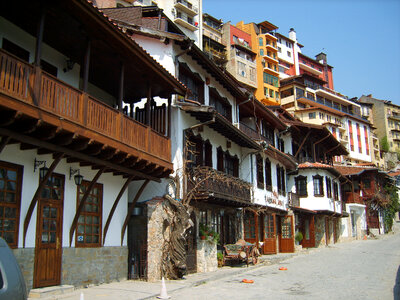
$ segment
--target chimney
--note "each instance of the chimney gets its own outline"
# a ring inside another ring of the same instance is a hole
[[[317,55],[316,56],[316,60],[321,63],[323,64],[327,64],[327,55],[324,53],[322,52]]]
[[[289,38],[295,42],[297,41],[297,38],[296,33],[294,29],[295,28],[290,28],[289,33]]]

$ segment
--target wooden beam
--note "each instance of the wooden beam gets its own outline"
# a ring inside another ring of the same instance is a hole
[[[147,101],[145,105],[145,113],[146,115],[145,120],[146,118],[145,123],[146,125],[151,126],[151,122],[150,117],[151,119],[151,112],[150,110],[151,108],[152,92],[150,84],[148,84],[148,90]]]
[[[3,128],[0,128],[0,135],[8,136],[12,136],[12,139],[17,140],[21,142],[29,143],[38,147],[46,148],[54,152],[58,152],[63,153],[68,156],[73,157],[80,160],[89,162],[92,164],[96,164],[104,166],[108,168],[123,172],[129,175],[134,175],[140,178],[152,180],[157,182],[161,182],[160,179],[143,173],[136,170],[132,169],[122,166],[113,164],[107,161],[102,160],[95,157],[92,157],[82,153],[72,150],[68,148],[56,145],[28,136]]]
[[[105,241],[108,229],[109,226],[116,208],[118,204],[120,199],[129,185],[132,180],[133,180],[135,176],[131,175],[126,181],[118,195],[115,200],[108,217],[104,228],[103,239],[103,246],[105,243]]]
[[[87,92],[88,85],[89,69],[90,60],[91,50],[91,42],[88,38],[84,59],[83,74],[83,84],[82,88],[83,92]]]
[[[71,225],[69,235],[70,241],[69,246],[71,247],[72,242],[72,238],[77,225],[78,220],[81,212],[84,206],[86,200],[95,184],[97,183],[97,181],[106,168],[107,167],[104,167],[98,171],[95,176],[90,183],[81,200],[76,211],[73,221]]]
[[[124,91],[124,80],[125,70],[125,66],[123,62],[121,62],[120,67],[121,67],[120,72],[119,88],[118,99],[118,110],[121,112],[123,112],[123,106],[122,108],[123,103]]]
[[[26,215],[24,220],[23,237],[23,248],[25,248],[25,243],[27,231],[33,211],[39,198],[42,191],[42,190],[58,164],[64,156],[64,154],[63,153],[59,153],[56,158],[52,163],[49,169],[44,177],[40,182],[38,187],[32,199]]]
[[[172,103],[171,94],[168,98],[168,112],[167,110],[168,118],[168,124],[167,122],[168,129],[167,127],[168,132],[167,137],[170,138],[171,138],[172,122],[171,117],[172,119]]]
[[[124,234],[132,213],[137,201],[142,193],[149,182],[149,180],[145,180],[144,182],[138,191],[135,197],[131,203],[129,205],[128,211],[123,226],[121,230],[121,247],[123,243]]]
[[[326,153],[330,152],[340,147],[342,145],[340,144],[339,144],[334,147],[324,152]]]
[[[311,130],[308,130],[308,131],[300,146],[299,147],[299,148],[294,156],[296,159],[301,150],[304,145],[304,144],[309,136],[311,132]]]
[[[329,132],[328,135],[327,135],[321,139],[317,141],[313,144],[313,152],[314,162],[316,159],[316,145],[327,139],[331,134]]]
[[[4,149],[6,145],[7,145],[11,138],[10,136],[5,136],[3,137],[2,138],[0,144],[0,154]]]
[[[44,7],[42,7],[41,12],[40,18],[37,29],[37,33],[35,51],[35,56],[34,65],[39,66],[40,66],[41,55],[42,51],[42,46],[44,27],[46,11]]]

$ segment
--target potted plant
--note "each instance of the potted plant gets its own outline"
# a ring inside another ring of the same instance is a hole
[[[208,235],[209,229],[208,231],[208,227],[205,224],[201,223],[199,225],[199,235],[201,240],[205,240]]]
[[[295,235],[295,240],[297,245],[299,245],[303,239],[303,236],[301,232],[299,230]]]

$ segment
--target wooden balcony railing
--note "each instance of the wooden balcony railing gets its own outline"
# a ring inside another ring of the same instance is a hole
[[[274,141],[273,140],[266,137],[259,133],[255,130],[248,126],[243,123],[240,122],[239,125],[239,129],[243,132],[248,136],[256,140],[260,140],[260,139],[268,143],[269,144],[274,145]]]
[[[218,198],[242,202],[251,203],[251,184],[238,178],[216,170],[209,167],[197,167],[189,172],[188,181],[188,192],[194,190],[195,196],[199,198],[210,197]]]
[[[170,161],[171,157],[170,140],[161,134],[125,115],[121,112],[77,89],[44,72],[39,68],[22,61],[0,49],[0,92],[29,105],[44,112],[53,114],[59,117],[82,127],[87,128],[95,132],[129,146],[147,153],[163,160]]]
[[[288,196],[289,206],[294,207],[300,207],[300,201],[299,197],[297,193],[289,192],[288,191]]]
[[[345,197],[346,201],[344,202],[348,203],[365,204],[362,198],[359,194],[351,192],[345,192]]]

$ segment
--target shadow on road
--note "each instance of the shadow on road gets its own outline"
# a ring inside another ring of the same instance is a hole
[[[394,300],[400,300],[400,265],[397,272],[397,274],[395,284],[394,289],[393,287]]]

